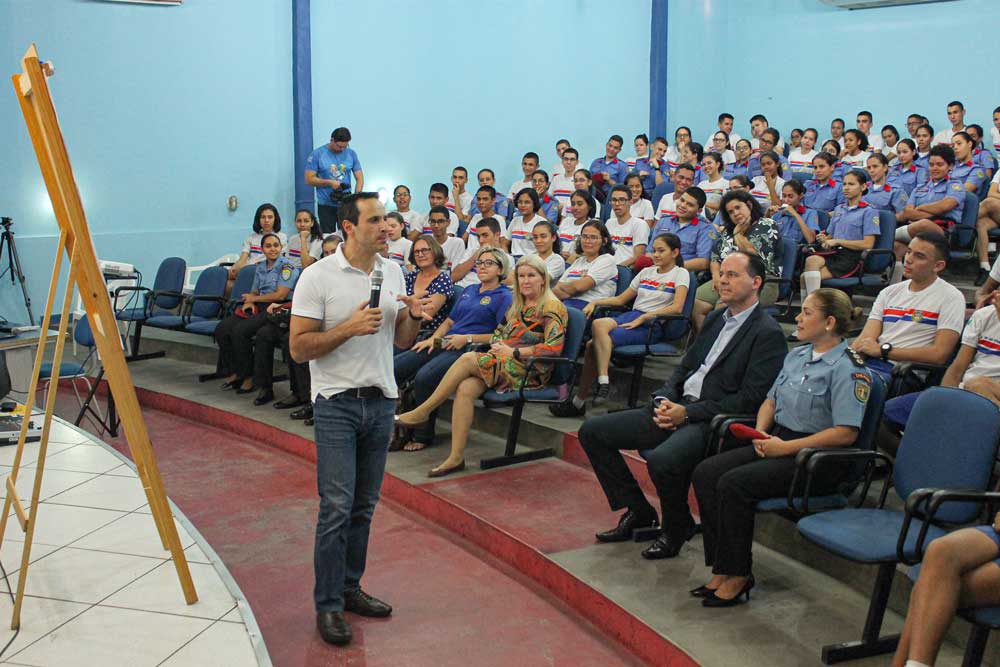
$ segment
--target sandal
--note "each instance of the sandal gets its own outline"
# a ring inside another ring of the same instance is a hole
[[[408,441],[402,446],[402,450],[408,452],[413,452],[420,451],[426,448],[427,444],[419,441],[413,440]]]

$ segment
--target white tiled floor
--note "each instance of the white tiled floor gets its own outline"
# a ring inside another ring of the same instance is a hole
[[[41,666],[111,665],[183,667],[189,665],[223,665],[235,667],[270,664],[245,601],[238,604],[231,578],[217,570],[213,562],[181,522],[176,523],[200,601],[186,606],[169,552],[163,550],[136,473],[107,446],[64,424],[53,422],[19,634],[0,657],[2,664]],[[24,537],[15,517],[9,518],[0,557],[15,590]],[[17,487],[26,508],[30,499],[38,444],[27,446]],[[13,605],[0,575],[0,649],[15,633],[7,629]],[[15,455],[13,446],[0,448],[0,498]]]

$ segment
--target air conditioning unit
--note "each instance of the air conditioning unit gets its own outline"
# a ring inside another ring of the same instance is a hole
[[[824,4],[841,9],[853,10],[891,7],[946,2],[953,2],[956,0],[818,0]]]
[[[137,4],[161,5],[168,6],[175,6],[183,4],[183,0],[100,0],[98,1]]]

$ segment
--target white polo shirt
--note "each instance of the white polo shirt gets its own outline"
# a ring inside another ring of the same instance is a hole
[[[466,190],[460,196],[460,200],[459,204],[461,213],[465,214],[469,213],[473,198],[472,194]],[[453,199],[453,194],[449,193],[448,199],[445,206],[451,213],[455,213],[455,205]]]
[[[964,126],[958,130],[952,130],[950,127],[940,131],[935,134],[932,141],[932,145],[952,145],[952,140],[955,133],[961,131],[967,131],[967,127]]]
[[[465,242],[460,238],[453,236],[449,236],[442,245],[442,249],[444,253],[446,261],[445,270],[450,272],[454,266],[460,263],[466,250]]]
[[[867,319],[882,321],[882,332],[878,339],[879,344],[890,343],[895,347],[911,348],[931,345],[938,331],[944,329],[960,333],[964,325],[965,301],[960,290],[938,277],[932,284],[918,292],[910,291],[911,280],[907,280],[884,289],[879,293]]]
[[[423,225],[423,215],[411,209],[405,212],[401,212],[397,211],[406,224],[406,232],[414,231],[418,231],[422,233]]]
[[[616,217],[611,216],[606,224],[606,228],[612,239],[612,245],[614,249],[614,260],[616,264],[632,259],[635,255],[635,246],[642,245],[647,245],[650,229],[645,220],[630,217],[626,222],[620,223]]]
[[[449,210],[449,223],[447,233],[452,236],[457,235],[460,225],[460,221],[456,214],[451,210]],[[422,216],[420,222],[421,235],[432,235],[433,231],[428,222],[428,218],[429,214]]]
[[[976,352],[962,379],[962,383],[975,377],[987,377],[993,379],[1000,379],[1000,320],[994,307],[990,305],[976,311],[971,317],[965,327],[962,337],[962,345],[974,348]]]
[[[552,174],[549,190],[549,195],[559,203],[562,211],[568,212],[570,204],[571,197],[575,189],[573,182],[573,175],[567,176],[562,172]]]
[[[656,219],[658,220],[665,216],[674,214],[676,211],[676,201],[674,197],[675,193],[667,193],[660,198],[655,213]]]
[[[380,300],[383,316],[381,327],[375,334],[353,337],[325,356],[309,361],[312,396],[328,398],[345,390],[370,386],[378,387],[387,398],[397,398],[398,393],[393,371],[393,347],[397,314],[406,306],[396,298],[407,293],[401,267],[389,260],[376,255],[374,267],[382,271],[383,277]],[[334,254],[318,261],[304,269],[294,290],[292,315],[320,321],[320,331],[328,331],[348,320],[361,303],[369,299],[371,291],[371,277],[349,264],[340,245]]]

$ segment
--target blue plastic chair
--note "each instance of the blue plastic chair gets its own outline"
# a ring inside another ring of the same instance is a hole
[[[659,211],[655,209],[659,204],[661,198],[668,194],[672,194],[675,190],[675,184],[671,181],[665,181],[654,188],[650,197],[651,202],[654,209],[654,215],[658,215]]]
[[[637,404],[644,364],[647,357],[673,357],[683,355],[690,341],[693,330],[691,326],[691,317],[697,289],[697,280],[694,272],[689,270],[689,287],[681,313],[656,317],[656,321],[663,325],[663,335],[660,342],[652,342],[653,327],[649,328],[646,343],[641,345],[628,345],[616,347],[612,350],[612,362],[617,365],[632,366],[633,370],[629,391],[628,406],[634,408]]]
[[[116,311],[116,320],[133,323],[134,328],[131,347],[132,360],[162,357],[164,352],[139,355],[142,329],[149,317],[174,311],[180,306],[183,300],[183,292],[186,269],[186,261],[178,257],[168,257],[162,261],[158,268],[152,289],[139,285],[121,286],[116,288],[114,292],[115,301],[121,294],[131,292],[142,296],[142,306],[129,306]],[[130,297],[129,304],[134,301]]]
[[[159,328],[174,330],[183,330],[188,324],[210,321],[216,326],[225,304],[224,294],[229,272],[221,266],[213,266],[202,271],[197,280],[194,291],[185,301],[185,306],[182,313],[178,315],[156,315],[147,320],[146,325]]]
[[[964,206],[961,219],[948,233],[951,250],[949,254],[950,259],[961,260],[973,259],[976,257],[974,248],[977,237],[976,224],[979,208],[979,197],[974,193],[966,192]]]
[[[617,265],[617,270],[615,294],[617,296],[622,294],[629,286],[634,278],[634,271],[628,267]]]
[[[544,388],[529,390],[522,388],[501,393],[488,389],[481,398],[487,407],[513,407],[509,424],[504,455],[497,457],[485,458],[480,461],[480,469],[487,469],[554,456],[554,449],[548,448],[515,453],[519,429],[525,405],[529,403],[556,403],[566,399],[573,385],[577,370],[576,360],[579,355],[587,320],[582,311],[568,306],[568,315],[562,356],[556,357],[536,357],[526,360],[526,370],[530,371],[535,366],[546,363],[555,365],[548,384]]]
[[[829,212],[817,209],[817,223],[821,231],[826,231],[829,225],[830,221],[830,217]]]
[[[794,179],[803,183],[813,179],[813,175],[809,173],[796,171],[792,171],[790,176]]]
[[[251,290],[256,269],[255,265],[249,265],[243,267],[237,275],[233,285],[229,300],[224,306],[217,319],[208,319],[200,321],[192,321],[185,324],[184,330],[189,333],[208,336],[213,336],[216,328],[221,320],[234,312],[241,300],[241,296]]]
[[[823,647],[822,660],[826,664],[891,652],[898,644],[898,636],[879,637],[897,563],[915,564],[923,558],[921,545],[946,533],[949,527],[974,521],[980,509],[971,503],[954,503],[939,510],[933,520],[921,520],[934,489],[951,488],[985,491],[990,486],[1000,430],[1000,412],[991,401],[970,392],[954,388],[932,387],[922,393],[915,403],[894,464],[888,457],[877,451],[825,451],[814,454],[807,465],[813,472],[827,462],[881,463],[892,472],[893,487],[900,498],[906,501],[906,512],[884,509],[889,486],[885,485],[876,506],[834,510],[804,517],[798,523],[798,531],[805,538],[827,551],[854,562],[878,565],[878,573],[861,641]],[[956,437],[956,425],[961,425],[961,437]]]
[[[83,399],[77,387],[76,380],[82,380],[86,384],[88,396],[92,389],[88,368],[95,357],[96,344],[87,315],[84,315],[73,324],[73,339],[76,344],[89,350],[82,363],[71,361],[62,361],[58,369],[54,369],[52,361],[42,362],[39,373],[39,380],[45,382],[42,406],[47,401],[47,394],[53,381],[57,382],[63,379],[69,380],[79,404],[83,406]]]

